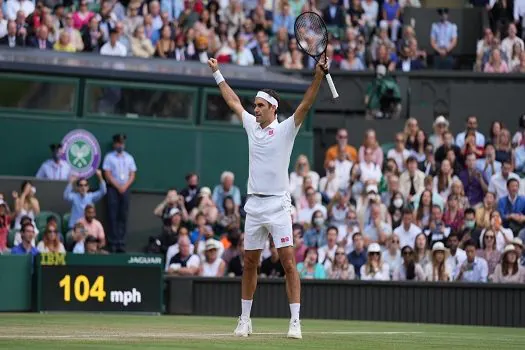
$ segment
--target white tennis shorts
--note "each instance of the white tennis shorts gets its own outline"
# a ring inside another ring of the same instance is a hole
[[[269,234],[271,234],[276,248],[280,248],[289,246],[293,246],[293,238],[291,212],[291,204],[290,193],[279,196],[259,197],[250,195],[244,207],[246,214],[244,245],[244,250],[255,250],[264,249]]]

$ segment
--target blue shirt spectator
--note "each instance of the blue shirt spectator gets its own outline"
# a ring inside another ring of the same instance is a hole
[[[39,252],[36,248],[31,245],[30,244],[29,249],[26,249],[25,245],[24,247],[24,243],[20,243],[20,244],[16,246],[11,249],[11,254],[23,255],[27,254],[31,254],[33,257],[37,255]]]
[[[294,29],[295,19],[290,13],[290,7],[286,2],[283,6],[283,11],[274,15],[274,20],[272,30],[274,34],[278,32],[281,27],[285,27],[289,35],[294,35]]]
[[[180,15],[184,9],[184,1],[182,0],[161,0],[161,10],[162,12],[166,12],[168,13],[168,17],[170,22],[174,19],[178,19]]]
[[[507,185],[508,195],[500,198],[498,202],[497,208],[503,220],[504,227],[508,227],[509,222],[510,218],[509,215],[514,214],[525,215],[525,196],[518,195],[520,184],[520,180],[512,178],[507,181]]]
[[[22,242],[16,246],[11,249],[11,254],[16,254],[20,255],[31,254],[33,258],[40,252],[32,245],[32,241],[35,235],[35,227],[31,224],[24,224],[21,229],[21,236]]]
[[[35,177],[39,179],[54,180],[68,180],[71,170],[70,166],[67,161],[61,159],[62,153],[62,144],[51,144],[50,149],[52,153],[52,158],[47,160],[43,162],[36,174]]]
[[[454,39],[457,38],[457,25],[452,23],[448,21],[438,22],[432,24],[431,31],[431,37],[436,43],[439,49],[445,49],[449,47]]]
[[[223,202],[226,197],[231,196],[236,206],[239,207],[241,204],[241,196],[239,188],[233,184],[234,182],[234,174],[228,171],[224,171],[221,176],[221,184],[216,186],[213,191],[212,198],[213,201],[216,205],[220,213],[224,213]]]
[[[323,226],[322,228],[312,228],[306,231],[303,236],[304,244],[308,247],[318,247],[318,248],[327,244],[326,237],[326,230]]]
[[[488,274],[488,265],[486,260],[480,257],[475,256],[473,262],[469,262],[467,258],[463,263],[457,266],[456,270],[455,275],[458,281],[469,282],[487,282]]]
[[[500,173],[501,171],[502,164],[498,161],[495,160],[492,162],[487,161],[487,157],[483,159],[478,159],[476,162],[476,169],[481,172],[486,183],[488,184],[492,176],[497,173]]]
[[[525,171],[525,146],[521,145],[514,150],[515,158],[515,172],[520,173],[524,173]]]
[[[89,192],[89,187],[87,179],[81,179],[77,181],[77,188],[78,192],[73,192],[73,180],[66,187],[64,193],[64,199],[72,204],[70,220],[69,221],[68,226],[71,230],[80,218],[81,219],[84,215],[84,210],[87,205],[94,204],[102,198],[106,194],[107,190],[106,184],[102,177],[100,170],[97,170],[97,175],[100,182],[100,186],[98,190],[94,192]]]
[[[134,158],[128,153],[122,150],[120,154],[116,151],[112,151],[105,156],[103,163],[103,171],[109,171],[115,181],[120,185],[125,185],[129,179],[132,173],[136,172],[137,170],[136,164]]]

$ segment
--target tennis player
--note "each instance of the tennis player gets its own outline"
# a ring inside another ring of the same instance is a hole
[[[223,98],[242,123],[248,137],[249,159],[248,199],[244,208],[247,214],[245,225],[244,247],[245,251],[242,284],[241,315],[233,335],[240,337],[246,337],[252,333],[252,325],[250,317],[253,298],[257,283],[257,269],[262,251],[270,233],[286,275],[286,290],[290,305],[291,317],[287,337],[301,339],[302,335],[299,317],[300,309],[300,281],[294,255],[289,184],[288,170],[295,137],[315,100],[322,80],[327,70],[326,58],[316,66],[315,75],[301,102],[293,115],[279,124],[277,118],[277,112],[279,104],[279,96],[275,91],[268,89],[258,91],[253,104],[255,116],[248,113],[243,107],[239,98],[226,82],[219,69],[217,60],[212,58],[208,62]]]

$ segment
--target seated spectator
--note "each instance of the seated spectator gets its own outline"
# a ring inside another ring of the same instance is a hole
[[[89,192],[89,185],[87,179],[83,178],[78,179],[75,177],[71,177],[69,182],[64,191],[63,198],[72,204],[70,220],[69,219],[68,228],[72,229],[75,223],[83,217],[85,209],[87,205],[92,205],[99,201],[107,192],[106,183],[102,177],[102,173],[98,168],[96,174],[99,180],[99,189],[93,192]],[[73,193],[73,183],[76,183],[76,191]]]
[[[108,252],[99,248],[100,244],[100,241],[95,237],[91,236],[87,236],[85,239],[84,243],[85,247],[85,254],[108,254]]]
[[[396,62],[396,69],[405,72],[415,71],[420,70],[425,68],[425,64],[422,60],[421,57],[414,53],[410,45],[406,45],[402,47],[401,55],[400,59]]]
[[[368,224],[364,228],[363,232],[366,246],[372,243],[377,243],[381,245],[384,245],[388,236],[392,235],[392,230],[391,225],[381,219],[381,208],[379,204],[375,203],[370,205],[370,220]]]
[[[306,189],[307,206],[299,210],[298,215],[298,222],[304,225],[313,224],[315,223],[311,220],[316,212],[320,212],[320,215],[317,215],[318,218],[323,218],[323,222],[327,217],[327,212],[325,207],[317,201],[316,194],[317,194],[313,188],[311,187]]]
[[[11,250],[11,254],[31,254],[33,257],[40,253],[32,244],[35,236],[34,225],[27,223],[21,228],[21,243],[15,246]]]
[[[452,231],[457,232],[463,225],[464,214],[463,209],[459,208],[459,202],[457,196],[453,194],[449,195],[447,205],[443,217],[443,221],[446,225],[450,227]]]
[[[355,275],[354,266],[348,262],[345,251],[343,247],[337,247],[335,254],[334,260],[330,267],[327,270],[328,279],[345,280],[351,280],[355,279]]]
[[[374,184],[378,184],[380,182],[382,175],[381,167],[374,162],[373,157],[373,149],[367,149],[364,153],[364,157],[363,161],[359,164],[359,168],[361,173],[360,181],[364,183]]]
[[[400,245],[400,239],[397,234],[393,233],[387,240],[386,246],[386,250],[382,251],[382,259],[385,263],[389,265],[390,278],[392,278],[394,271],[402,263]]]
[[[315,210],[311,216],[310,229],[305,232],[303,237],[304,243],[307,247],[320,247],[326,244],[326,235],[325,216],[321,210]]]
[[[495,210],[490,214],[490,226],[481,233],[480,238],[480,245],[481,247],[484,241],[484,235],[486,231],[491,231],[495,233],[496,249],[500,252],[502,252],[504,248],[507,244],[511,243],[514,237],[512,231],[502,226],[502,220],[499,212]]]
[[[359,162],[365,162],[365,157],[367,149],[371,150],[372,154],[372,160],[378,167],[382,167],[384,158],[383,151],[376,137],[375,129],[368,129],[365,134],[365,137],[363,143],[359,149],[358,158]]]
[[[9,20],[7,24],[7,35],[3,36],[0,40],[0,45],[9,49],[16,47],[25,47],[26,43],[26,37],[27,33],[26,29],[22,27],[22,28],[18,29],[16,22],[13,20]]]
[[[422,227],[428,226],[430,223],[430,219],[432,208],[434,205],[432,197],[432,191],[428,190],[424,190],[420,196],[420,199],[417,203],[417,209],[415,209],[415,213],[416,221],[417,226]]]
[[[87,231],[82,223],[76,223],[73,228],[68,234],[68,236],[66,239],[66,245],[65,247],[67,252],[72,252],[76,254],[85,254],[85,239],[87,236]]]
[[[478,145],[476,143],[476,135],[474,130],[468,130],[466,134],[465,133],[465,138],[463,147],[461,149],[461,154],[465,159],[469,154],[473,154],[478,158],[483,158],[484,146]]]
[[[178,241],[179,252],[170,259],[168,268],[166,272],[170,275],[181,276],[194,276],[198,273],[200,264],[200,260],[198,255],[192,253],[190,249],[190,239],[186,236],[181,236]]]
[[[234,173],[226,171],[221,174],[221,179],[220,177],[221,184],[216,186],[213,191],[212,200],[216,204],[218,209],[220,213],[224,213],[224,209],[223,205],[224,199],[228,196],[232,198],[235,204],[236,209],[238,209],[241,203],[240,191],[238,187],[234,185]]]
[[[432,258],[431,263],[426,266],[425,276],[427,281],[445,281],[447,282],[452,280],[452,273],[449,265],[447,264],[446,251],[444,244],[441,242],[436,242],[432,248]]]
[[[472,241],[468,241],[465,246],[466,253],[466,257],[465,261],[457,266],[455,274],[455,280],[465,282],[487,282],[488,274],[488,264],[483,258],[476,256],[476,246]]]
[[[519,57],[519,65],[515,66],[513,72],[518,73],[525,73],[525,52],[522,52]],[[0,40],[0,45],[1,43],[1,38]]]
[[[501,257],[501,261],[495,268],[494,272],[489,275],[489,280],[494,283],[525,283],[525,268],[519,265],[519,257],[514,245],[510,244],[505,247],[505,248]]]
[[[37,246],[38,251],[42,253],[51,253],[49,252],[58,253],[64,253],[66,252],[63,244],[61,243],[58,235],[59,233],[56,226],[51,224],[48,224],[44,232],[43,240],[39,242]]]
[[[352,167],[350,173],[350,177],[348,186],[348,190],[352,193],[351,197],[354,198],[358,198],[364,191],[365,190],[364,183],[360,181],[361,175],[361,171],[358,163],[355,163]]]
[[[74,28],[74,21],[72,13],[67,13],[65,17],[64,27],[59,31],[59,38],[62,37],[62,33],[66,32],[70,35],[67,41],[65,35],[60,45],[61,48],[67,48],[67,50],[63,50],[61,51],[74,52],[82,52],[84,48],[82,37],[79,31]]]
[[[234,256],[227,265],[227,274],[229,277],[242,276],[243,272],[244,264],[244,235],[240,235],[239,239],[237,243],[238,255]]]
[[[4,202],[3,197],[0,200],[0,254],[8,250],[7,245],[7,240],[11,223],[11,215],[8,205]]]
[[[361,278],[361,269],[363,265],[367,262],[367,253],[365,249],[364,241],[362,233],[356,231],[352,236],[353,248],[355,249],[348,254],[348,259],[349,263],[353,265],[356,273],[357,277]]]
[[[359,58],[357,50],[354,48],[349,48],[346,53],[346,59],[342,61],[340,65],[340,69],[344,71],[364,71],[365,67],[361,58]]]
[[[196,204],[196,207],[193,208],[190,214],[190,220],[194,222],[196,217],[198,213],[203,213],[206,219],[207,224],[212,225],[217,221],[218,215],[218,210],[215,204],[211,198],[211,191],[208,187],[204,187],[200,189],[200,190]]]
[[[56,180],[66,180],[69,178],[71,169],[67,161],[61,159],[62,153],[62,144],[51,144],[50,147],[52,154],[52,158],[43,162],[36,174],[35,177],[39,179]]]
[[[433,246],[435,242],[445,242],[447,238],[451,231],[451,228],[443,220],[443,213],[440,207],[435,204],[432,208],[431,216],[429,225],[423,229],[424,234],[428,237],[430,247]]]
[[[480,207],[476,208],[476,225],[482,229],[488,228],[490,225],[490,218],[493,211],[497,209],[496,205],[497,203],[496,198],[494,193],[489,191],[485,195],[483,203]]]
[[[110,31],[110,38],[100,49],[100,55],[117,56],[127,56],[128,52],[126,46],[119,41],[120,33],[116,29],[112,28]]]
[[[189,233],[188,229],[184,226],[180,226],[177,232],[175,233],[178,238],[175,242],[177,242],[176,243],[169,246],[166,252],[165,270],[168,271],[167,270],[169,266],[169,262],[173,256],[175,256],[179,251],[178,239],[179,239],[184,236],[189,238]],[[190,243],[190,251],[193,252],[195,247],[194,246],[194,245]],[[157,243],[161,248],[162,243],[159,239]],[[161,254],[160,248],[157,254]]]
[[[458,246],[461,244],[459,238],[456,232],[451,232],[447,239],[447,246],[449,250],[449,254],[446,258],[446,265],[449,266],[451,274],[451,280],[455,280],[455,274],[457,267],[463,263],[466,259],[466,254],[464,250]],[[472,240],[467,240],[461,243],[465,244],[468,242],[473,242],[477,248],[478,244]]]
[[[365,0],[361,2],[363,13],[362,17],[365,22],[365,34],[368,36],[375,28],[377,23],[379,12],[379,6],[376,0]]]
[[[388,208],[388,212],[390,216],[391,220],[391,227],[392,229],[396,228],[400,225],[402,220],[403,210],[406,205],[403,195],[399,192],[395,192],[393,196],[392,200]]]
[[[525,256],[523,253],[523,241],[521,238],[517,237],[515,237],[512,242],[513,246],[515,247],[518,258],[518,264],[521,266],[525,266]]]
[[[453,180],[451,187],[451,195],[453,195],[457,197],[458,201],[458,207],[463,210],[464,210],[471,207],[468,197],[466,196],[465,195],[463,184],[460,180]]]
[[[217,241],[213,239],[206,240],[205,251],[205,259],[201,260],[201,262],[198,273],[198,276],[205,277],[220,277],[224,276],[225,268],[225,263],[218,254],[218,248]]]
[[[457,159],[461,159],[462,157],[461,148],[454,144],[454,139],[452,133],[449,131],[445,131],[443,134],[443,141],[442,145],[437,148],[435,154],[435,158],[436,162],[441,163],[447,157],[447,153],[452,149]]]
[[[498,210],[503,220],[503,226],[511,229],[516,236],[521,230],[525,228],[525,196],[518,195],[520,183],[516,178],[510,178],[507,182],[508,196],[501,197],[498,201]]]
[[[74,12],[72,17],[73,19],[73,27],[78,30],[79,30],[83,27],[89,24],[89,21],[96,15],[91,11],[89,9],[86,0],[81,0],[80,2],[79,0],[79,5],[78,10]]]
[[[15,220],[14,229],[21,229],[21,224],[20,224],[22,217],[27,216],[34,222],[34,220],[40,213],[40,205],[38,200],[35,195],[36,189],[31,182],[26,180],[22,182],[20,195],[15,191],[13,191],[12,195],[15,202]]]
[[[382,19],[380,22],[380,27],[386,26],[390,30],[391,34],[391,39],[394,43],[397,41],[400,28],[401,28],[401,24],[400,20],[401,16],[401,8],[396,0],[386,0],[383,5],[382,10]]]
[[[324,267],[327,272],[332,264],[335,258],[335,254],[337,247],[338,229],[334,226],[329,226],[326,231],[326,244],[318,248],[318,253],[319,261]]]
[[[400,172],[403,172],[405,169],[405,165],[407,160],[410,156],[410,151],[405,148],[406,141],[405,137],[403,133],[396,133],[395,147],[389,150],[387,154],[387,159],[394,159],[398,166]]]
[[[399,246],[408,246],[413,248],[415,243],[415,239],[422,231],[418,226],[414,224],[414,214],[410,208],[403,209],[402,222],[393,232],[398,238],[399,242]]]
[[[87,204],[84,210],[84,216],[76,222],[81,224],[85,230],[87,235],[93,236],[97,238],[99,243],[99,247],[102,248],[104,247],[106,242],[104,229],[100,221],[96,220],[96,210],[93,204]]]
[[[399,179],[400,187],[400,191],[406,199],[410,202],[414,196],[424,190],[424,173],[417,168],[417,159],[411,156],[407,160],[407,170],[402,173]]]
[[[498,137],[498,141],[496,145],[496,160],[502,163],[506,161],[510,161],[514,168],[514,161],[515,157],[514,152],[512,145],[511,135],[509,130],[504,128],[501,131]]]
[[[361,231],[360,225],[357,219],[357,215],[355,209],[352,207],[350,207],[347,213],[345,224],[340,226],[338,229],[339,231],[339,235],[337,241],[338,245],[344,247],[347,254],[351,252],[354,248],[353,247],[353,242],[352,238],[354,234]]]
[[[435,50],[434,61],[434,69],[454,69],[454,59],[451,52],[456,47],[458,35],[457,30],[457,25],[449,21],[448,20],[448,8],[439,8],[438,13],[440,17],[440,22],[433,23],[431,28],[430,39],[432,48]]]
[[[389,52],[395,48],[393,44],[387,37],[387,32],[386,28],[380,28],[379,36],[375,36],[370,47],[371,54],[372,60],[368,66],[370,70],[374,70],[376,73],[378,78],[383,77],[389,72],[394,72],[396,65],[395,57]]]
[[[305,254],[307,247],[304,243],[303,234],[304,234],[304,230],[301,224],[293,224],[293,232],[294,242],[295,258],[296,262],[303,262]]]
[[[40,50],[49,50],[53,48],[53,46],[52,42],[48,39],[49,35],[49,31],[47,26],[46,25],[41,25],[37,30],[36,32],[36,36],[28,39],[28,46],[31,47],[36,48]]]
[[[508,56],[509,58],[508,64],[509,72],[513,72],[519,69],[520,63],[520,58],[523,52],[524,52],[522,46],[518,43],[514,44],[514,45],[512,49],[512,53]]]
[[[390,280],[389,268],[388,264],[383,262],[381,256],[381,250],[380,246],[376,243],[372,243],[368,248],[367,260],[365,264],[360,267],[360,276],[361,280]]]
[[[517,35],[517,29],[516,24],[511,22],[508,26],[508,36],[504,39],[502,40],[501,45],[501,49],[503,53],[505,53],[506,57],[511,57],[513,50],[514,46],[517,45],[521,48],[521,50],[525,49],[524,41],[520,38]]]
[[[224,212],[220,214],[217,223],[217,227],[220,231],[221,234],[227,232],[240,228],[240,216],[238,210],[238,206],[236,206],[232,197],[227,195],[223,200],[223,204]]]
[[[476,169],[476,155],[472,153],[466,156],[466,168],[460,172],[459,177],[465,189],[465,193],[469,200],[470,205],[473,206],[477,205],[482,202],[484,193],[489,189],[483,177],[481,172]]]
[[[185,207],[188,212],[191,212],[196,205],[196,204],[200,190],[199,183],[199,176],[195,173],[188,173],[185,178],[187,186],[180,191],[180,195],[183,196]]]
[[[483,72],[487,73],[508,73],[509,69],[506,62],[502,59],[500,50],[498,49],[493,49],[491,52],[489,61],[485,64]]]
[[[490,143],[485,146],[484,154],[485,158],[476,160],[476,169],[482,173],[485,183],[489,184],[492,176],[497,173],[501,171],[502,164],[496,160],[496,152],[495,148],[493,144]]]
[[[513,169],[511,161],[506,161],[502,163],[501,171],[496,173],[491,177],[489,182],[488,191],[494,193],[497,200],[508,195],[508,191],[507,184],[508,180],[512,178],[519,180],[519,176],[511,170]]]
[[[169,227],[171,224],[171,217],[173,216],[172,209],[178,209],[181,216],[182,221],[188,221],[188,214],[184,205],[184,199],[182,195],[178,195],[176,188],[172,188],[167,191],[165,199],[155,207],[154,211],[154,215],[161,218],[163,222],[163,226]]]
[[[496,249],[496,236],[494,231],[488,229],[483,232],[481,236],[480,249],[477,250],[476,255],[486,260],[488,265],[488,273],[491,274],[493,273],[496,266],[500,260],[501,252]]]
[[[392,205],[393,200],[395,195],[399,193],[404,197],[403,195],[400,191],[400,178],[396,175],[394,171],[389,171],[394,169],[388,165],[385,171],[386,175],[383,176],[384,180],[386,177],[386,187],[380,196],[383,203],[388,206]],[[390,172],[390,175],[387,174]],[[393,162],[392,160],[389,161]],[[403,197],[403,203],[404,199]]]
[[[146,37],[144,27],[143,25],[137,25],[132,35],[131,40],[131,47],[132,55],[136,57],[147,58],[152,57],[155,53],[155,49],[152,44],[150,39]]]
[[[297,199],[297,194],[300,190],[305,176],[309,176],[312,181],[312,187],[317,190],[319,182],[319,177],[318,173],[310,169],[310,165],[308,159],[305,155],[300,155],[297,159],[295,166],[295,170],[290,173],[290,193]]]
[[[481,66],[483,57],[492,49],[492,45],[494,37],[494,34],[490,28],[485,28],[484,30],[484,34],[482,39],[478,40],[476,48],[476,58],[477,66]],[[479,67],[482,68],[484,67]]]
[[[13,246],[16,246],[22,243],[22,232],[21,227],[22,227],[27,224],[29,224],[33,225],[33,229],[35,233],[31,243],[34,248],[36,245],[36,237],[38,236],[39,232],[38,227],[37,229],[34,220],[27,216],[25,216],[21,218],[20,223],[20,227],[15,234],[14,239]]]
[[[81,33],[84,46],[84,52],[99,52],[101,47],[104,43],[103,34],[100,28],[100,24],[96,16],[94,16],[89,20],[89,24],[84,26],[81,30]]]
[[[475,130],[475,140],[476,146],[482,147],[485,146],[485,136],[477,130],[478,126],[478,122],[476,116],[471,115],[467,117],[466,124],[466,130],[458,134],[455,141],[456,145],[460,148],[463,148],[465,141],[466,137],[466,133],[470,130]]]
[[[414,245],[415,261],[416,263],[420,264],[424,271],[431,260],[430,256],[429,245],[429,238],[423,233],[419,233],[416,237]]]
[[[392,280],[397,281],[405,281],[410,280],[421,281],[425,281],[426,277],[422,267],[414,261],[414,251],[410,246],[406,246],[401,249],[401,253],[403,261],[398,267],[394,270]]]
[[[269,239],[270,246],[271,256],[263,260],[261,264],[260,271],[260,277],[268,277],[272,278],[277,277],[285,277],[285,272],[278,255],[277,249],[276,249],[272,238]]]
[[[346,193],[342,192],[336,192],[336,194],[332,200],[328,205],[327,209],[327,213],[329,220],[329,224],[338,228],[342,226],[345,226],[348,212],[350,209],[350,195]]]
[[[461,244],[465,243],[465,242],[473,239],[475,243],[479,243],[479,240],[481,233],[482,228],[478,227],[475,218],[475,209],[468,207],[470,208],[465,209],[464,214],[463,226],[457,231],[460,238]]]
[[[281,3],[279,12],[273,14],[273,23],[272,32],[277,33],[282,28],[286,29],[287,35],[294,36],[294,27],[295,19],[293,15],[291,14],[290,7],[288,3],[283,1]]]
[[[451,185],[454,180],[460,180],[457,176],[453,175],[453,170],[450,162],[448,159],[444,159],[441,163],[440,169],[437,175],[433,180],[433,191],[439,193],[443,200],[447,200],[450,194],[451,190]]]
[[[440,146],[444,144],[444,138],[445,134],[448,130],[449,122],[443,115],[439,115],[434,121],[433,126],[434,133],[429,137],[429,143],[433,144],[435,150],[437,155],[437,150]],[[445,157],[443,154],[443,159]]]
[[[69,32],[64,31],[60,33],[58,41],[54,42],[53,48],[55,51],[64,52],[76,52],[76,49],[71,42],[70,36]]]
[[[299,275],[301,279],[326,279],[326,273],[324,268],[322,264],[318,262],[318,256],[316,248],[308,248],[305,254],[304,262],[298,263],[297,268]]]
[[[406,148],[411,151],[420,148],[416,147],[418,132],[423,131],[423,135],[426,139],[426,135],[422,129],[420,129],[417,119],[413,117],[409,117],[406,121],[404,125],[404,131],[403,131],[406,141]],[[421,140],[419,145],[424,147],[428,142]]]
[[[326,169],[326,176],[320,179],[319,184],[319,190],[324,200],[327,201],[338,200],[334,197],[339,193],[340,186],[341,187],[347,186],[349,179],[350,171],[346,172],[348,173],[347,181],[340,184],[338,176],[340,173],[336,175],[336,169],[334,161],[328,161]]]
[[[436,175],[438,171],[438,165],[435,159],[434,152],[434,147],[432,144],[428,144],[425,149],[425,159],[421,162],[419,162],[418,166],[421,171],[426,175],[424,176],[431,176],[431,177]]]

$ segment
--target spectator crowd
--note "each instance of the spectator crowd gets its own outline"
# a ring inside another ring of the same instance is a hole
[[[440,8],[430,31],[430,52],[421,49],[416,38],[415,21],[404,17],[405,10],[410,7],[421,7],[420,0],[167,0],[81,0],[77,1],[23,0],[6,0],[0,6],[0,45],[10,48],[21,47],[69,52],[91,52],[115,56],[153,57],[178,61],[196,61],[204,63],[212,56],[220,62],[246,66],[255,65],[284,67],[288,69],[314,68],[315,61],[301,51],[294,36],[294,21],[304,10],[319,13],[329,28],[327,54],[331,69],[349,71],[376,70],[380,64],[389,70],[409,71],[423,69],[430,65],[437,69],[451,69],[457,66],[452,52],[458,43],[458,26],[448,19],[448,9]],[[517,5],[516,13],[510,21],[505,20],[506,11],[495,11],[501,7],[500,1],[490,1],[492,22],[495,29],[487,28],[485,36],[477,45],[476,69],[489,72],[520,71],[525,70],[522,39],[518,38],[515,24],[522,18]]]

